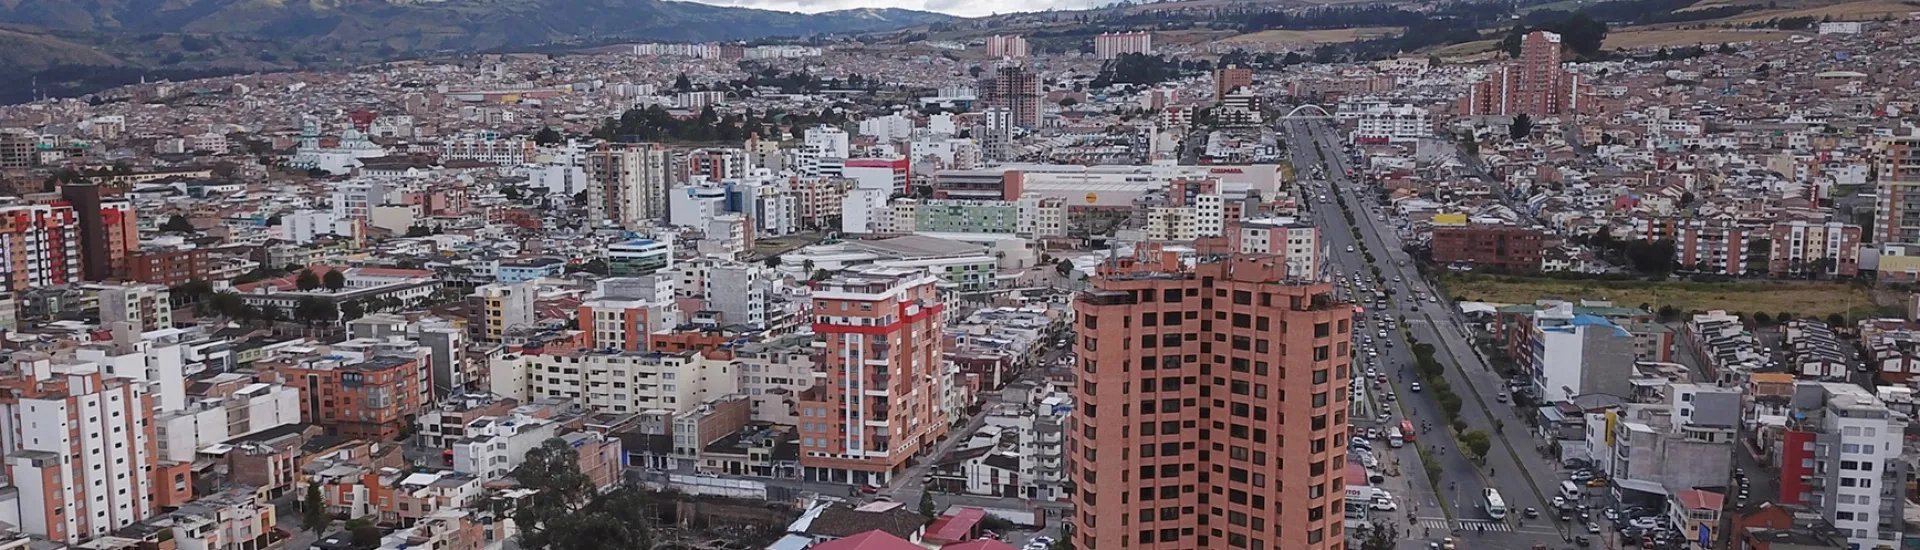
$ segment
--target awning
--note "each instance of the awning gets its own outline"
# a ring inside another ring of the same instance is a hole
[[[1665,496],[1668,492],[1661,483],[1641,480],[1614,478],[1612,482],[1616,487],[1639,492]]]

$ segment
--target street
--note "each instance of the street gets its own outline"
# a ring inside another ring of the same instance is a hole
[[[1505,383],[1472,349],[1461,320],[1442,303],[1419,304],[1415,293],[1437,295],[1413,266],[1414,258],[1402,250],[1391,224],[1369,206],[1377,203],[1376,193],[1347,176],[1346,152],[1334,131],[1318,120],[1284,122],[1296,174],[1310,174],[1315,166],[1323,167],[1327,192],[1341,194],[1360,226],[1361,241],[1333,203],[1315,205],[1316,221],[1336,265],[1337,279],[1357,274],[1363,279],[1370,279],[1364,253],[1372,252],[1382,280],[1373,283],[1377,290],[1394,289],[1386,310],[1369,309],[1361,316],[1365,335],[1379,336],[1385,318],[1397,321],[1371,349],[1380,356],[1374,367],[1389,376],[1401,417],[1432,426],[1432,431],[1418,434],[1418,445],[1442,465],[1439,481],[1418,489],[1403,501],[1415,504],[1413,538],[1403,547],[1421,547],[1450,534],[1469,548],[1528,548],[1535,544],[1561,545],[1566,537],[1546,503],[1558,480],[1559,467],[1537,452],[1516,409],[1495,399]],[[1431,394],[1411,390],[1417,379],[1411,350],[1397,330],[1436,347],[1435,358],[1449,364],[1445,377],[1464,402],[1461,415],[1470,430],[1486,431],[1494,441],[1484,465],[1476,464],[1456,447],[1437,401]],[[1486,513],[1483,494],[1488,486],[1499,490],[1509,511],[1504,521],[1494,520]],[[1424,472],[1411,446],[1402,451],[1402,471],[1415,486],[1425,482]],[[1540,519],[1525,520],[1521,512],[1529,507],[1540,511]],[[1505,432],[1496,430],[1495,422],[1505,425]]]

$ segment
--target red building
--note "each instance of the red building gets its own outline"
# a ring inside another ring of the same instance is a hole
[[[127,280],[164,285],[171,287],[176,286],[195,280],[206,280],[212,268],[207,249],[159,249],[139,252],[129,257],[127,263]]]
[[[1521,54],[1518,58],[1495,70],[1485,79],[1469,89],[1469,93],[1459,101],[1456,112],[1463,115],[1513,115],[1526,114],[1535,118],[1572,113],[1578,110],[1578,77],[1562,68],[1561,38],[1560,34],[1544,31],[1534,31],[1523,37]]]
[[[1510,272],[1531,272],[1539,269],[1545,239],[1542,231],[1532,228],[1501,225],[1471,225],[1460,227],[1443,227],[1434,229],[1431,244],[1433,261],[1441,263],[1469,263],[1476,267],[1489,267]]]
[[[1076,411],[1065,432],[1074,512],[1069,518],[1078,548],[1304,550],[1343,549],[1345,441],[1351,361],[1352,306],[1333,301],[1331,283],[1288,284],[1287,266],[1270,255],[1238,255],[1186,269],[1168,253],[1143,261],[1111,263],[1074,302],[1080,340],[1076,345],[1078,384],[1072,385]]]
[[[823,350],[816,361],[817,384],[801,392],[798,400],[801,422],[800,462],[807,480],[882,485],[905,470],[908,461],[946,435],[949,422],[942,402],[943,304],[936,289],[939,279],[923,269],[865,267],[853,269],[814,284],[812,324]]]
[[[395,440],[418,413],[427,399],[429,378],[422,363],[414,357],[376,356],[359,363],[346,363],[337,357],[310,357],[288,362],[262,362],[257,365],[259,380],[298,388],[303,406],[303,421],[324,427],[330,435],[384,441]]]
[[[1859,271],[1858,261],[1863,230],[1860,226],[1838,222],[1814,223],[1800,221],[1774,223],[1768,232],[1771,240],[1769,271],[1775,277],[1814,275],[1823,277],[1848,278],[1856,276]]]

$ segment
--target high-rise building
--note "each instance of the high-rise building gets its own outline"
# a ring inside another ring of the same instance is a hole
[[[667,177],[669,168],[667,151],[661,145],[652,143],[634,144],[601,143],[584,154],[586,159],[588,222],[595,225],[609,223],[628,228],[648,227],[653,220],[664,216],[666,207]]]
[[[1885,139],[1881,144],[1876,212],[1877,226],[1872,228],[1870,238],[1883,245],[1920,245],[1920,137],[1903,136]]]
[[[1007,63],[998,66],[990,80],[983,88],[987,90],[986,105],[991,108],[1003,108],[1009,111],[1013,125],[1031,128],[1039,126],[1040,122],[1039,106],[1041,94],[1040,79],[1034,71],[1018,64]]]
[[[69,544],[104,535],[149,518],[155,511],[155,479],[159,474],[152,400],[146,384],[128,377],[106,374],[96,362],[58,364],[42,353],[18,353],[0,368],[0,385],[6,396],[0,399],[0,418],[12,427],[0,439],[6,477],[18,492],[18,528],[26,533]]]
[[[1850,383],[1800,382],[1794,387],[1789,410],[1778,412],[1789,421],[1771,449],[1781,465],[1779,503],[1813,507],[1845,535],[1853,548],[1896,548],[1903,536],[1903,520],[1908,463],[1902,459],[1904,433],[1911,418],[1891,408],[1871,391]]]
[[[998,58],[1024,58],[1029,55],[1027,42],[1023,37],[1015,35],[995,35],[987,38],[985,44],[986,53],[989,57]]]
[[[173,328],[171,297],[168,287],[155,284],[123,284],[119,285],[105,285],[98,287],[97,292],[101,322],[106,323],[126,322],[134,324],[136,332]]]
[[[1468,95],[1461,99],[1457,111],[1464,115],[1511,115],[1527,114],[1535,118],[1572,113],[1578,110],[1579,77],[1561,67],[1561,35],[1545,31],[1534,31],[1523,37],[1521,53],[1518,58],[1496,69],[1484,80],[1469,88]]]
[[[1074,302],[1078,332],[1074,415],[1066,431],[1075,514],[1070,518],[1079,547],[1151,550],[1234,547],[1264,550],[1341,548],[1344,541],[1346,433],[1351,355],[1352,307],[1333,301],[1331,283],[1287,284],[1287,265],[1276,256],[1237,255],[1187,268],[1171,253],[1158,260],[1115,259]]]
[[[499,342],[506,333],[518,329],[532,328],[538,319],[534,307],[538,286],[533,280],[510,284],[499,283],[480,286],[474,292],[481,299],[484,316],[484,327],[481,333],[486,342]]]
[[[1014,118],[1011,110],[1003,107],[993,107],[985,110],[982,114],[983,125],[980,134],[980,147],[983,159],[995,163],[1002,163],[1014,160],[1012,150]]]
[[[79,242],[79,222],[72,206],[63,205],[28,205],[0,208],[0,247],[13,252],[10,258],[0,264],[0,274],[6,275],[8,287],[18,292],[37,287],[49,287],[80,281],[82,275]]]
[[[813,386],[801,392],[798,400],[801,443],[801,465],[807,480],[883,485],[904,470],[909,460],[944,436],[949,426],[943,401],[949,382],[943,371],[943,304],[935,288],[941,279],[923,269],[867,266],[846,271],[813,286],[813,330],[824,353],[818,355]]]
[[[586,348],[596,350],[648,351],[648,336],[654,332],[670,329],[679,324],[679,312],[674,297],[672,277],[663,274],[643,277],[616,277],[599,281],[596,293],[579,306],[578,329],[586,333]]]
[[[35,164],[36,148],[39,141],[39,136],[30,130],[15,128],[0,129],[0,169],[23,169],[30,168]]]
[[[1253,73],[1251,68],[1234,65],[1227,65],[1216,70],[1214,74],[1214,98],[1216,102],[1221,101],[1239,88],[1251,86]]]
[[[1094,43],[1096,57],[1103,60],[1114,59],[1125,54],[1138,54],[1149,55],[1153,54],[1152,33],[1148,32],[1127,32],[1125,33],[1104,33],[1095,37]]]

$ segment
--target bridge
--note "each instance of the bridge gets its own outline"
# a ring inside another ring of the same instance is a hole
[[[1335,118],[1322,107],[1315,104],[1304,104],[1294,108],[1285,115],[1277,120],[1286,121],[1322,120]],[[1318,114],[1302,114],[1310,111]]]

